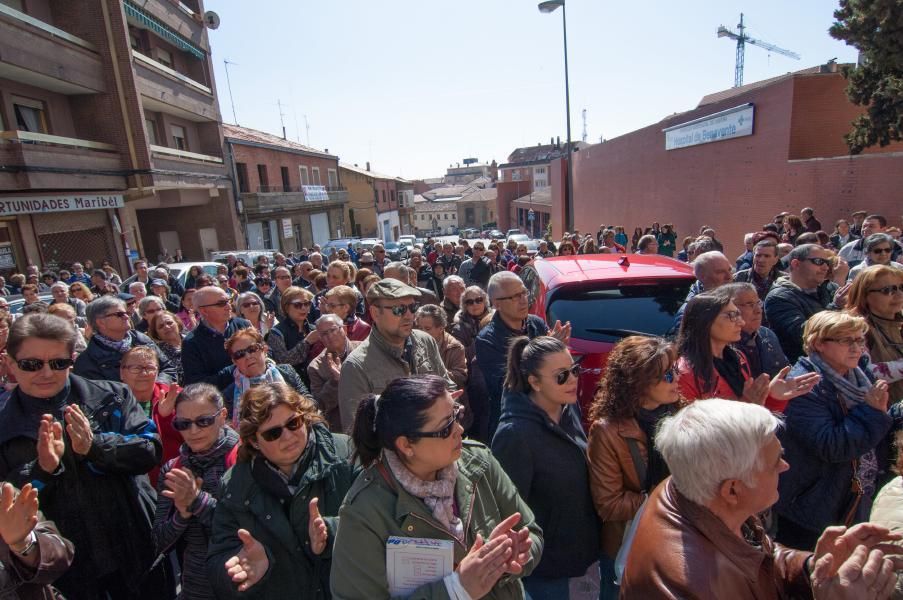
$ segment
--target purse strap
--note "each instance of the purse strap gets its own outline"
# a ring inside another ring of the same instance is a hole
[[[647,474],[647,464],[643,459],[636,439],[632,438],[625,438],[631,457],[639,479],[641,488],[645,487]]]
[[[858,458],[853,458],[851,462],[853,471],[850,488],[851,492],[861,497],[864,493],[864,490],[858,477],[858,467],[859,463]],[[845,418],[847,416],[848,410],[843,399],[838,396],[838,401],[842,412]]]

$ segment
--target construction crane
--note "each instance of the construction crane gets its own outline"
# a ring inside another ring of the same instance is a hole
[[[735,78],[734,87],[740,87],[743,83],[743,77],[745,50],[745,44],[751,44],[762,48],[768,51],[783,55],[796,60],[800,60],[800,55],[796,53],[776,46],[767,42],[750,37],[745,32],[745,28],[743,20],[743,13],[740,14],[740,21],[737,27],[740,33],[735,33],[722,25],[718,27],[717,34],[718,37],[726,37],[737,41],[736,52]]]

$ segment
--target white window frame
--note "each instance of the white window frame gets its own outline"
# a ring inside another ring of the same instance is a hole
[[[336,169],[329,168],[327,174],[327,179],[328,187],[333,188],[338,188],[338,174]]]
[[[311,184],[317,186],[321,185],[320,171],[319,167],[312,167],[311,172]]]
[[[173,146],[171,147],[184,151],[190,151],[187,134],[187,130],[184,126],[176,124],[170,124],[170,136]],[[176,141],[179,136],[176,135],[177,131],[175,130],[181,130],[184,147],[180,148],[178,142]]]
[[[310,185],[310,182],[308,168],[306,165],[299,165],[299,170],[301,185]]]

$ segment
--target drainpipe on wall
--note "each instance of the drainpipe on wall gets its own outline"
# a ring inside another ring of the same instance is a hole
[[[231,184],[236,212],[240,215],[244,226],[242,233],[244,238],[245,248],[250,248],[248,235],[247,231],[248,227],[247,213],[239,197],[239,189],[236,178],[236,167],[232,143],[224,136],[224,140],[229,162],[229,169],[228,178]]]

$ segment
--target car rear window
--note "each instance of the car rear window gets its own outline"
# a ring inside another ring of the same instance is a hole
[[[633,285],[628,282],[600,287],[569,290],[565,289],[554,295],[547,310],[549,323],[571,321],[573,337],[590,341],[613,342],[635,333],[663,336],[671,328],[675,315],[687,296],[692,280],[679,280],[637,285]]]

